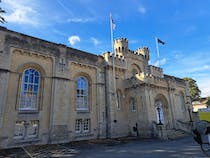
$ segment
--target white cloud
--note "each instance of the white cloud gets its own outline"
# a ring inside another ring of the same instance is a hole
[[[161,66],[165,65],[167,60],[165,59],[167,58],[164,58],[159,61],[157,61],[153,64],[156,66],[159,66],[160,63],[160,66],[163,65]]]
[[[95,37],[91,37],[91,40],[95,46],[99,45],[101,42],[97,39]]]
[[[204,97],[210,96],[210,79],[208,76],[207,78],[203,78],[197,79],[197,83],[199,88],[201,91],[201,96]]]
[[[73,46],[78,42],[80,42],[80,37],[76,35],[74,35],[68,38],[69,43]]]
[[[70,18],[66,21],[68,22],[72,23],[70,22],[77,23],[82,23],[91,22],[95,20],[94,18]]]
[[[4,1],[3,1],[5,6],[8,8],[7,14],[5,16],[6,21],[10,22],[11,23],[27,24],[36,25],[38,24],[37,15],[37,11],[31,6],[30,5],[34,2],[28,1],[18,1],[18,2],[14,0],[6,0]]]
[[[138,40],[130,40],[129,42],[130,44],[134,44],[138,43]]]
[[[208,70],[210,70],[210,66],[208,65],[204,65],[202,66],[198,66],[194,68],[192,66],[190,67],[189,65],[189,68],[181,69],[183,70],[187,73],[196,73]]]
[[[59,0],[57,0],[58,3],[62,8],[63,9],[68,13],[69,17],[72,17],[68,19],[67,18],[67,22],[74,23],[83,23],[95,21],[95,19],[93,18],[88,18],[90,17],[84,18],[76,17],[76,19],[74,13],[68,8],[66,7],[64,3],[63,3]]]
[[[177,60],[181,60],[183,57],[183,52],[179,50],[173,50],[169,53],[173,56],[171,57],[174,58]]]
[[[142,6],[139,6],[138,11],[139,12],[142,14],[145,14],[146,12],[146,8]]]
[[[57,0],[58,4],[71,16],[73,15],[73,14],[70,9],[69,9],[59,0]]]
[[[189,35],[196,31],[196,27],[192,25],[193,26],[189,26],[185,29],[184,33],[185,35]]]

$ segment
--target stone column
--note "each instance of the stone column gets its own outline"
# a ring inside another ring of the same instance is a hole
[[[167,134],[167,130],[166,130],[164,125],[156,125],[157,127],[158,132],[157,130],[158,134],[158,137],[162,140],[168,140]]]
[[[7,103],[7,92],[8,86],[9,76],[9,72],[5,70],[1,70],[0,68],[0,129],[3,125],[4,112],[5,108],[5,107]]]

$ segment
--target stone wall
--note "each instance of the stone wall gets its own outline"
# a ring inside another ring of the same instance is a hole
[[[8,147],[32,144],[60,143],[72,141],[102,138],[112,138],[130,136],[134,136],[147,137],[152,137],[154,134],[153,124],[157,121],[156,103],[161,101],[162,105],[165,122],[164,128],[168,129],[172,128],[176,128],[176,120],[180,120],[185,121],[190,119],[182,109],[187,109],[187,105],[189,92],[185,83],[183,80],[172,76],[163,75],[163,70],[157,67],[148,65],[149,55],[149,49],[146,47],[137,49],[137,51],[132,51],[128,49],[128,40],[123,38],[116,40],[117,55],[113,56],[110,52],[105,53],[101,56],[96,55],[62,45],[35,38],[0,27],[0,122],[0,147],[4,148]],[[20,111],[20,96],[23,72],[28,68],[34,68],[39,71],[41,75],[38,108],[36,111]],[[83,77],[87,79],[88,95],[88,107],[84,110],[78,110],[77,105],[77,81],[78,77]],[[33,130],[37,135],[32,137],[28,134]],[[183,106],[180,100],[180,95],[183,95]],[[115,64],[113,68],[113,58]],[[17,137],[16,132],[20,133]],[[24,133],[22,136],[20,132]],[[115,75],[113,72],[114,67]]]

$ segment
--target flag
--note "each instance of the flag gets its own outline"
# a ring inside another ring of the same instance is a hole
[[[164,42],[158,38],[157,37],[157,42],[163,45],[166,43]]]
[[[110,12],[110,21],[112,30],[115,30],[116,24],[115,24],[113,19],[112,18],[112,14]]]

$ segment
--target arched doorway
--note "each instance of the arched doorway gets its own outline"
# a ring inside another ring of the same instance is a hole
[[[156,114],[156,118],[157,124],[164,124],[164,113],[163,109],[162,102],[158,101],[157,103],[156,101],[155,108]]]
[[[158,94],[157,96],[156,94],[154,105],[155,116],[157,124],[160,124],[169,125],[170,119],[169,121],[170,117],[169,119],[169,113],[168,102],[166,98],[163,94]]]

